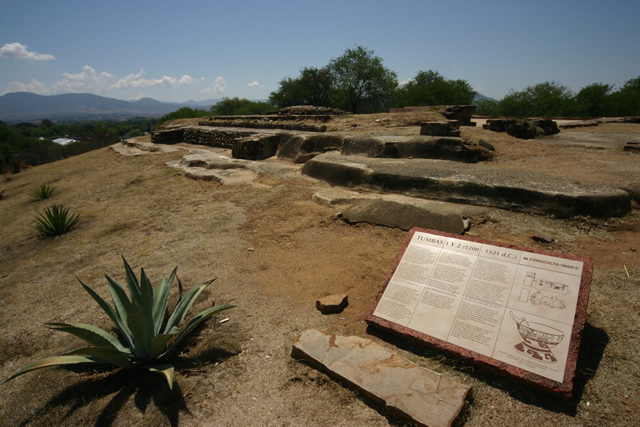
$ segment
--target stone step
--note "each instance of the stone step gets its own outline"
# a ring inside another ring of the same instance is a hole
[[[424,159],[384,159],[361,156],[348,156],[335,153],[325,153],[306,162],[301,170],[304,175],[321,180],[336,186],[401,194],[420,198],[501,208],[518,211],[554,215],[560,217],[583,216],[604,217],[624,216],[631,210],[631,195],[625,190],[598,185],[577,185],[568,180],[528,171],[514,171],[488,164],[463,164],[449,161]]]

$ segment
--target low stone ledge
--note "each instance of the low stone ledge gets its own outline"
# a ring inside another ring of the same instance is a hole
[[[362,155],[374,158],[399,158],[434,159],[449,160],[467,163],[474,163],[490,159],[492,155],[491,151],[479,145],[467,145],[462,138],[452,137],[419,135],[421,136],[345,136],[341,152],[344,156],[353,156]]]
[[[508,173],[498,168],[471,164],[463,171],[447,162],[425,159],[406,160],[402,159],[377,159],[360,156],[344,156],[328,153],[308,161],[302,168],[303,174],[338,186],[409,195],[413,197],[484,206],[490,206],[517,211],[555,215],[559,217],[582,215],[605,218],[625,215],[631,210],[631,195],[626,190],[598,187],[577,189],[568,182],[564,182],[556,178],[539,176],[540,182],[531,182],[529,178],[522,178],[515,172]],[[556,191],[559,187],[567,190],[562,192]]]
[[[421,126],[420,135],[435,136],[443,136],[460,137],[460,123],[456,120],[448,120],[446,121],[437,121],[423,122],[419,125]]]

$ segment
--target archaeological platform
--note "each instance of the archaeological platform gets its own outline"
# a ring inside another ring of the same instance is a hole
[[[463,358],[489,367],[568,399],[572,393],[581,335],[584,327],[594,262],[589,258],[511,245],[431,230],[414,228],[410,232],[366,318],[367,324],[434,346]]]

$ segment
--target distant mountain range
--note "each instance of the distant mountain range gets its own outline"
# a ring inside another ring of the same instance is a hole
[[[478,92],[476,92],[474,98],[474,102],[482,101],[486,100],[487,101],[497,101],[496,99],[486,96]]]
[[[138,116],[143,117],[159,117],[184,107],[198,108],[207,110],[213,105],[217,104],[221,99],[209,99],[201,101],[188,101],[184,103],[166,103],[150,98],[145,98],[135,101],[127,101],[90,94],[66,94],[45,96],[27,92],[14,92],[0,96],[0,120],[8,123],[25,122],[38,122],[44,119],[57,121],[92,120],[124,119]],[[481,100],[496,100],[476,92],[474,102]]]
[[[151,98],[145,98],[135,101],[126,101],[89,94],[66,94],[45,96],[27,92],[14,92],[0,96],[0,120],[9,123],[29,121],[39,121],[46,119],[59,121],[64,120],[101,120],[127,118],[138,116],[147,117],[158,117],[185,107],[207,109],[221,100],[213,99],[201,101],[188,101],[184,103],[164,103]]]

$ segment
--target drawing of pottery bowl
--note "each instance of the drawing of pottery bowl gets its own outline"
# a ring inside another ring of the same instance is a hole
[[[564,339],[564,333],[556,329],[546,325],[532,322],[527,322],[527,324],[519,323],[518,328],[519,333],[527,344],[533,347],[541,349],[549,349],[554,347]]]
[[[511,312],[510,315],[516,322],[520,336],[522,337],[524,341],[516,345],[515,349],[521,353],[529,357],[545,363],[556,363],[557,359],[550,349],[554,347],[562,341],[564,337],[564,333],[558,329],[542,324],[534,322],[529,322],[525,319],[520,319]]]

